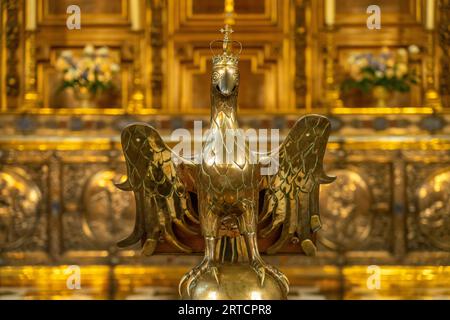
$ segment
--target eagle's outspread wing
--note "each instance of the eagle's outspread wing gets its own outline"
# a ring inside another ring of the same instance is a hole
[[[173,230],[173,223],[188,233],[195,233],[184,218],[188,217],[194,222],[198,222],[192,209],[189,196],[185,184],[177,173],[177,168],[172,159],[173,152],[164,142],[156,130],[147,124],[133,124],[122,130],[121,141],[127,169],[127,181],[116,185],[123,191],[134,191],[136,206],[136,219],[133,232],[125,239],[118,243],[118,247],[126,247],[141,241],[144,254],[149,255],[153,253],[160,238],[164,239],[183,252],[191,252],[190,248],[178,240]]]
[[[325,175],[323,167],[323,159],[330,131],[330,123],[326,117],[318,115],[308,115],[299,119],[289,133],[279,148],[270,155],[272,159],[278,157],[279,165],[278,170],[274,175],[265,177],[265,186],[266,192],[260,222],[261,223],[270,218],[270,223],[259,233],[264,237],[281,228],[280,236],[273,245],[267,249],[267,253],[272,254],[278,252],[288,241],[299,240],[305,253],[309,255],[315,255],[315,247],[311,239],[312,234],[320,228],[319,207],[319,185],[332,182],[336,178]]]

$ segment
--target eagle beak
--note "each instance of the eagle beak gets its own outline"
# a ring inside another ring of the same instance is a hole
[[[217,85],[217,88],[223,96],[229,96],[233,93],[236,88],[237,84],[237,78],[234,70],[226,70],[222,77],[219,81]]]

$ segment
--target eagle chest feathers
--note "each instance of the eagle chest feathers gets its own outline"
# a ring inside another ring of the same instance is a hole
[[[213,125],[204,145],[202,154],[203,156],[199,172],[200,190],[208,199],[223,210],[237,205],[240,200],[251,195],[256,188],[258,184],[255,165],[250,164],[248,148],[245,142],[245,138],[242,131],[237,129],[235,124],[226,115],[219,113],[217,117],[213,120]]]

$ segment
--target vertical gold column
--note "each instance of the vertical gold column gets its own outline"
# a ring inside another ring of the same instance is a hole
[[[150,47],[150,60],[151,62],[149,72],[151,85],[148,92],[149,94],[149,107],[156,109],[161,109],[163,106],[163,83],[164,77],[163,72],[164,64],[169,62],[164,60],[163,54],[164,46],[164,35],[165,31],[164,24],[164,17],[166,14],[166,1],[160,0],[149,0],[148,20],[150,21],[148,36]]]
[[[127,112],[133,113],[138,112],[144,108],[144,95],[142,87],[142,65],[141,60],[142,62],[141,47],[141,42],[139,36],[136,40],[134,59],[133,66],[133,90],[131,95],[131,99],[129,100],[127,108]]]
[[[436,43],[435,39],[436,9],[435,11],[436,4],[436,0],[427,0],[426,3],[425,28],[427,32],[427,44],[428,50],[426,60],[426,84],[425,101],[424,103],[426,107],[430,107],[437,111],[442,110],[442,103],[438,91],[436,87],[435,74],[435,53],[436,55],[435,47]]]
[[[335,26],[327,26],[326,31],[326,43],[325,47],[326,51],[325,64],[325,83],[326,87],[325,100],[325,106],[329,111],[333,108],[342,107],[343,104],[340,98],[340,93],[338,87],[335,82],[334,58],[335,54],[334,38]]]
[[[337,86],[335,82],[334,57],[335,57],[334,34],[336,30],[335,23],[335,0],[325,0],[324,14],[324,18],[326,27],[325,44],[325,50],[326,54],[325,61],[325,83],[326,87],[325,100],[325,105],[328,110],[338,107],[342,107],[343,103],[340,99],[340,94]]]
[[[235,13],[234,0],[225,0],[224,10],[225,18],[225,24],[232,25],[236,24],[235,23]]]
[[[27,31],[26,35],[25,44],[25,85],[24,102],[23,109],[31,109],[35,108],[39,106],[39,95],[37,89],[36,61],[36,35],[34,31]]]
[[[131,29],[135,34],[134,56],[133,67],[132,76],[133,74],[133,84],[131,96],[129,102],[128,100],[127,112],[133,113],[134,112],[138,112],[144,108],[144,95],[142,87],[142,64],[141,35],[143,38],[142,27],[141,11],[146,11],[141,7],[142,3],[140,0],[129,0],[129,6],[130,4],[129,12],[131,25]]]
[[[36,60],[36,30],[37,26],[36,19],[37,15],[36,4],[36,0],[26,0],[25,5],[26,6],[25,11],[26,14],[25,23],[25,86],[23,108],[26,110],[35,108],[39,106],[39,95],[37,89]]]
[[[393,218],[394,224],[394,241],[393,250],[396,257],[400,262],[403,259],[406,253],[406,240],[405,242],[406,234],[405,226],[406,204],[406,188],[405,165],[406,161],[404,159],[403,152],[400,150],[397,151],[396,159],[393,164],[394,185],[393,192],[394,207],[395,209]]]
[[[131,22],[131,29],[134,31],[140,31],[142,28],[141,13],[140,0],[129,0],[129,14]]]
[[[296,0],[295,5],[294,43],[295,49],[295,76],[294,80],[295,96],[295,108],[300,109],[306,108],[309,112],[311,107],[310,100],[308,97],[308,78],[310,78],[307,69],[308,54],[307,51],[308,42],[307,27],[307,9],[309,2],[301,0]]]

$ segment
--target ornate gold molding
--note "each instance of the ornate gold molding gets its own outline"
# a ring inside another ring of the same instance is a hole
[[[6,55],[7,59],[6,64],[6,90],[7,96],[16,97],[19,95],[20,87],[20,80],[18,68],[18,62],[17,51],[19,47],[20,41],[19,5],[19,1],[13,0],[5,0],[6,20]]]
[[[439,8],[440,8],[440,23],[438,33],[439,31],[439,42],[441,49],[441,56],[440,63],[441,61],[440,74],[440,92],[443,99],[443,107],[450,108],[450,0],[441,0]]]
[[[408,150],[450,150],[450,140],[441,138],[429,138],[423,139],[399,137],[394,139],[387,137],[386,138],[380,137],[376,139],[365,139],[362,137],[338,137],[339,143],[332,136],[327,146],[331,150]],[[25,150],[41,150],[39,151],[52,150],[68,151],[77,150],[103,150],[120,149],[120,143],[116,137],[104,138],[73,138],[69,139],[63,138],[57,138],[50,141],[44,138],[36,137],[33,139],[17,139],[0,140],[0,149]]]

